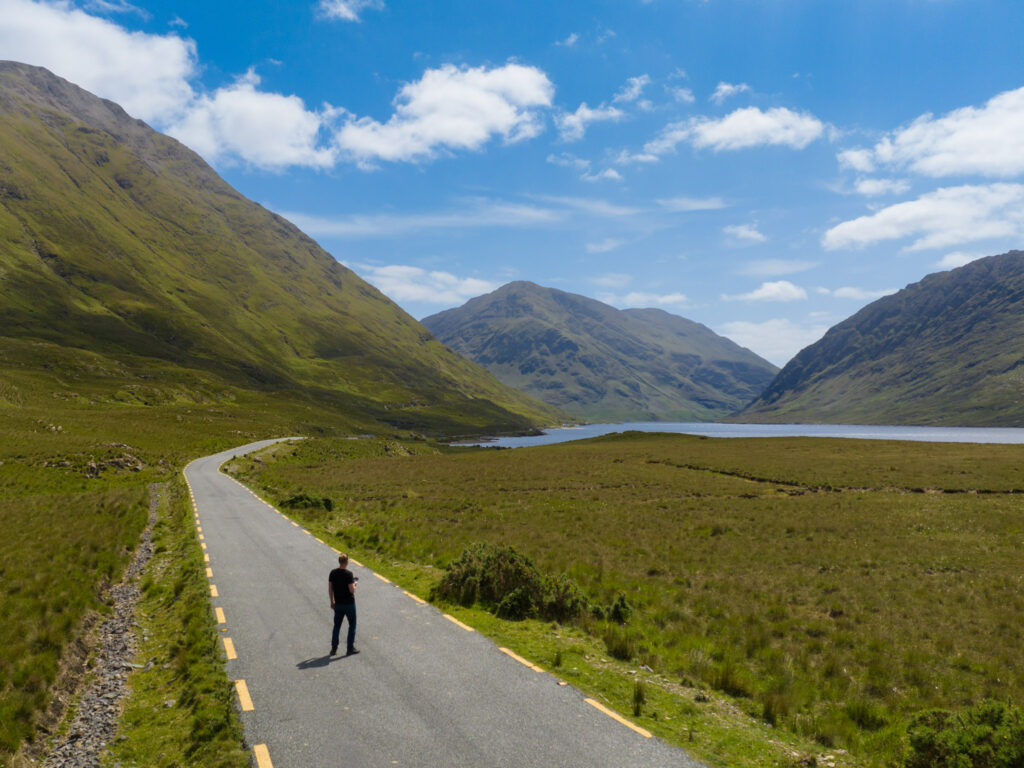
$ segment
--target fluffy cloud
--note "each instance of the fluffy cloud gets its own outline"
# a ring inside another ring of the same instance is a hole
[[[728,322],[715,330],[741,345],[748,348],[777,365],[782,366],[795,356],[800,350],[821,339],[829,329],[829,325],[814,322],[805,325],[794,322],[788,319],[773,319],[759,323],[743,321]]]
[[[868,215],[840,224],[825,232],[823,246],[829,250],[863,246],[883,241],[915,237],[908,250],[922,250],[947,247],[994,238],[1024,237],[1024,185],[998,183],[989,185],[941,188],[912,201],[895,204]]]
[[[360,22],[360,12],[367,9],[374,9],[378,10],[384,8],[384,3],[380,0],[320,0],[319,9],[322,14],[329,18],[353,22]]]
[[[1024,87],[998,94],[981,107],[964,107],[937,118],[928,113],[879,141],[873,149],[855,149],[840,153],[840,163],[868,173],[875,164],[909,169],[926,176],[976,175],[1007,178],[1024,173]]]
[[[934,265],[942,269],[952,269],[960,267],[978,259],[982,258],[988,254],[976,252],[969,252],[956,251],[947,254]]]
[[[723,199],[719,197],[701,198],[679,197],[674,198],[658,199],[657,203],[667,210],[675,212],[689,212],[725,209],[727,205]]]
[[[407,161],[433,158],[439,151],[459,149],[477,150],[494,136],[500,136],[508,143],[536,136],[543,128],[537,109],[551,105],[554,88],[548,77],[537,68],[512,63],[494,69],[458,67],[450,65],[426,71],[421,80],[404,85],[395,100],[395,112],[386,124],[367,117],[349,120],[336,134],[336,144],[341,151],[364,166],[370,166],[378,160]]]
[[[867,196],[875,196],[887,194],[900,194],[909,190],[910,185],[906,180],[888,179],[877,179],[863,178],[857,180],[855,184],[855,188],[858,193]]]
[[[758,277],[778,276],[806,271],[818,266],[817,262],[798,260],[766,259],[749,262],[738,270],[741,274]]]
[[[837,298],[848,299],[859,301],[868,301],[877,299],[897,292],[897,289],[868,290],[850,286],[846,286],[835,289],[819,288],[815,292],[825,296],[832,296]]]
[[[645,87],[652,81],[648,74],[629,78],[626,84],[613,98],[613,102],[620,103],[630,103],[635,101],[640,97]]]
[[[291,166],[328,167],[334,164],[336,152],[333,148],[321,146],[321,130],[335,112],[329,109],[318,113],[308,111],[299,97],[258,91],[259,77],[251,71],[231,86],[219,89],[212,94],[199,97],[182,120],[168,127],[168,132],[212,162],[222,158],[241,158],[254,165],[270,169]]]
[[[0,50],[4,58],[42,66],[94,93],[118,103],[134,116],[150,122],[165,123],[182,117],[195,95],[189,81],[197,71],[195,42],[173,35],[156,35],[128,31],[110,21],[90,15],[65,3],[44,3],[27,0],[0,0]]]
[[[581,177],[582,180],[593,183],[603,181],[622,181],[623,179],[622,175],[615,170],[610,168],[604,170],[594,174],[584,173]]]
[[[564,47],[572,47],[576,45],[580,38],[577,33],[574,32],[570,34],[563,40],[556,42],[556,45]]]
[[[606,292],[598,293],[594,298],[607,304],[621,308],[671,308],[682,309],[688,306],[689,300],[685,294],[677,292],[663,294],[639,291],[634,291],[623,294]]]
[[[732,84],[724,82],[719,82],[713,94],[711,95],[710,100],[719,105],[728,98],[737,94],[750,91],[750,86],[746,84]]]
[[[805,289],[785,280],[781,281],[765,282],[757,289],[749,293],[736,295],[722,295],[722,300],[733,301],[780,301],[784,302],[807,299],[807,293]]]
[[[418,267],[401,265],[387,265],[385,266],[359,266],[355,267],[361,276],[388,296],[398,301],[413,301],[439,305],[457,305],[477,296],[494,291],[500,286],[496,283],[476,278],[461,278],[445,271],[429,271]]]
[[[723,233],[736,240],[747,243],[754,243],[765,242],[768,238],[758,230],[755,225],[731,225],[723,228]]]
[[[574,113],[566,113],[556,116],[555,121],[562,141],[575,141],[583,138],[588,125],[595,122],[606,121],[617,121],[625,115],[622,111],[614,107],[601,105],[595,109],[590,108],[584,101]]]
[[[666,90],[676,102],[691,104],[695,102],[696,98],[690,88],[675,86],[665,86]]]
[[[760,146],[785,146],[795,149],[803,149],[824,134],[825,125],[811,114],[795,112],[785,108],[774,108],[764,112],[755,106],[734,111],[721,119],[713,119],[705,117],[694,118],[688,121],[669,124],[658,137],[645,145],[645,153],[657,156],[671,152],[680,142],[687,141],[699,149],[708,148],[714,151],[745,149]]]
[[[624,240],[613,238],[604,238],[606,239],[596,242],[586,244],[586,251],[591,254],[606,253],[614,250],[625,244]]]

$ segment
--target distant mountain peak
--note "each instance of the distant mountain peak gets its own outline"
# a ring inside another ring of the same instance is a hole
[[[421,321],[445,344],[488,369],[502,381],[583,419],[620,421],[639,420],[688,421],[712,420],[733,413],[759,394],[777,370],[773,365],[699,324],[657,309],[619,310],[587,297],[519,280]]]

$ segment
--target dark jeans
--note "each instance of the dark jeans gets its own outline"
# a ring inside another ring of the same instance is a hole
[[[331,645],[332,649],[337,649],[338,645],[340,629],[343,619],[348,618],[347,651],[351,652],[354,647],[354,641],[356,629],[356,607],[355,603],[344,604],[336,603],[334,610],[334,619]]]

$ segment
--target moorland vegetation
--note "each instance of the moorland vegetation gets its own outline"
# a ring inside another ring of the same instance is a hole
[[[913,759],[907,728],[924,710],[957,710],[988,699],[1018,705],[1024,698],[1024,672],[1018,662],[1023,630],[1016,618],[1024,608],[1019,553],[1024,542],[1024,514],[1020,506],[1019,448],[1013,446],[936,444],[808,439],[723,440],[633,433],[562,445],[513,450],[443,449],[384,441],[312,440],[274,452],[275,460],[235,462],[236,473],[275,500],[299,493],[332,498],[333,508],[294,509],[294,516],[364,558],[416,564],[424,590],[464,603],[467,593],[437,587],[483,556],[509,547],[545,577],[562,579],[587,602],[607,606],[623,594],[633,614],[627,623],[585,610],[566,620],[604,642],[604,653],[652,670],[643,697],[659,686],[680,691],[672,726],[647,714],[644,725],[709,759],[744,765],[709,741],[693,740],[686,713],[708,692],[725,697],[755,720],[828,749],[847,749],[859,765],[890,765]],[[502,595],[479,592],[487,606],[501,608]],[[552,634],[551,624],[537,623],[539,632]],[[468,579],[480,589],[479,573]]]

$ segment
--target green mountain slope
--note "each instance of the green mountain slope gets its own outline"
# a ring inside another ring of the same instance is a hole
[[[877,300],[829,331],[821,340],[800,352],[779,374],[762,396],[736,419],[749,421],[982,426],[1024,426],[1024,252],[1017,251],[985,258],[951,271],[933,274],[891,296]]]
[[[435,431],[506,431],[557,420],[555,411],[512,390],[450,351],[386,297],[336,261],[290,223],[238,194],[192,151],[125,114],[117,105],[100,99],[42,69],[9,62],[0,64],[0,328],[7,366],[24,366],[25,341],[51,345],[51,359],[61,349],[87,351],[136,370],[151,368],[158,379],[188,371],[200,380],[260,392],[289,392],[370,425]]]
[[[459,307],[426,318],[421,322],[448,346],[493,372],[500,380],[579,417],[594,420],[656,420],[675,421],[712,420],[736,411],[757,396],[778,371],[773,365],[701,325],[656,309],[619,310],[592,299],[517,281]]]

